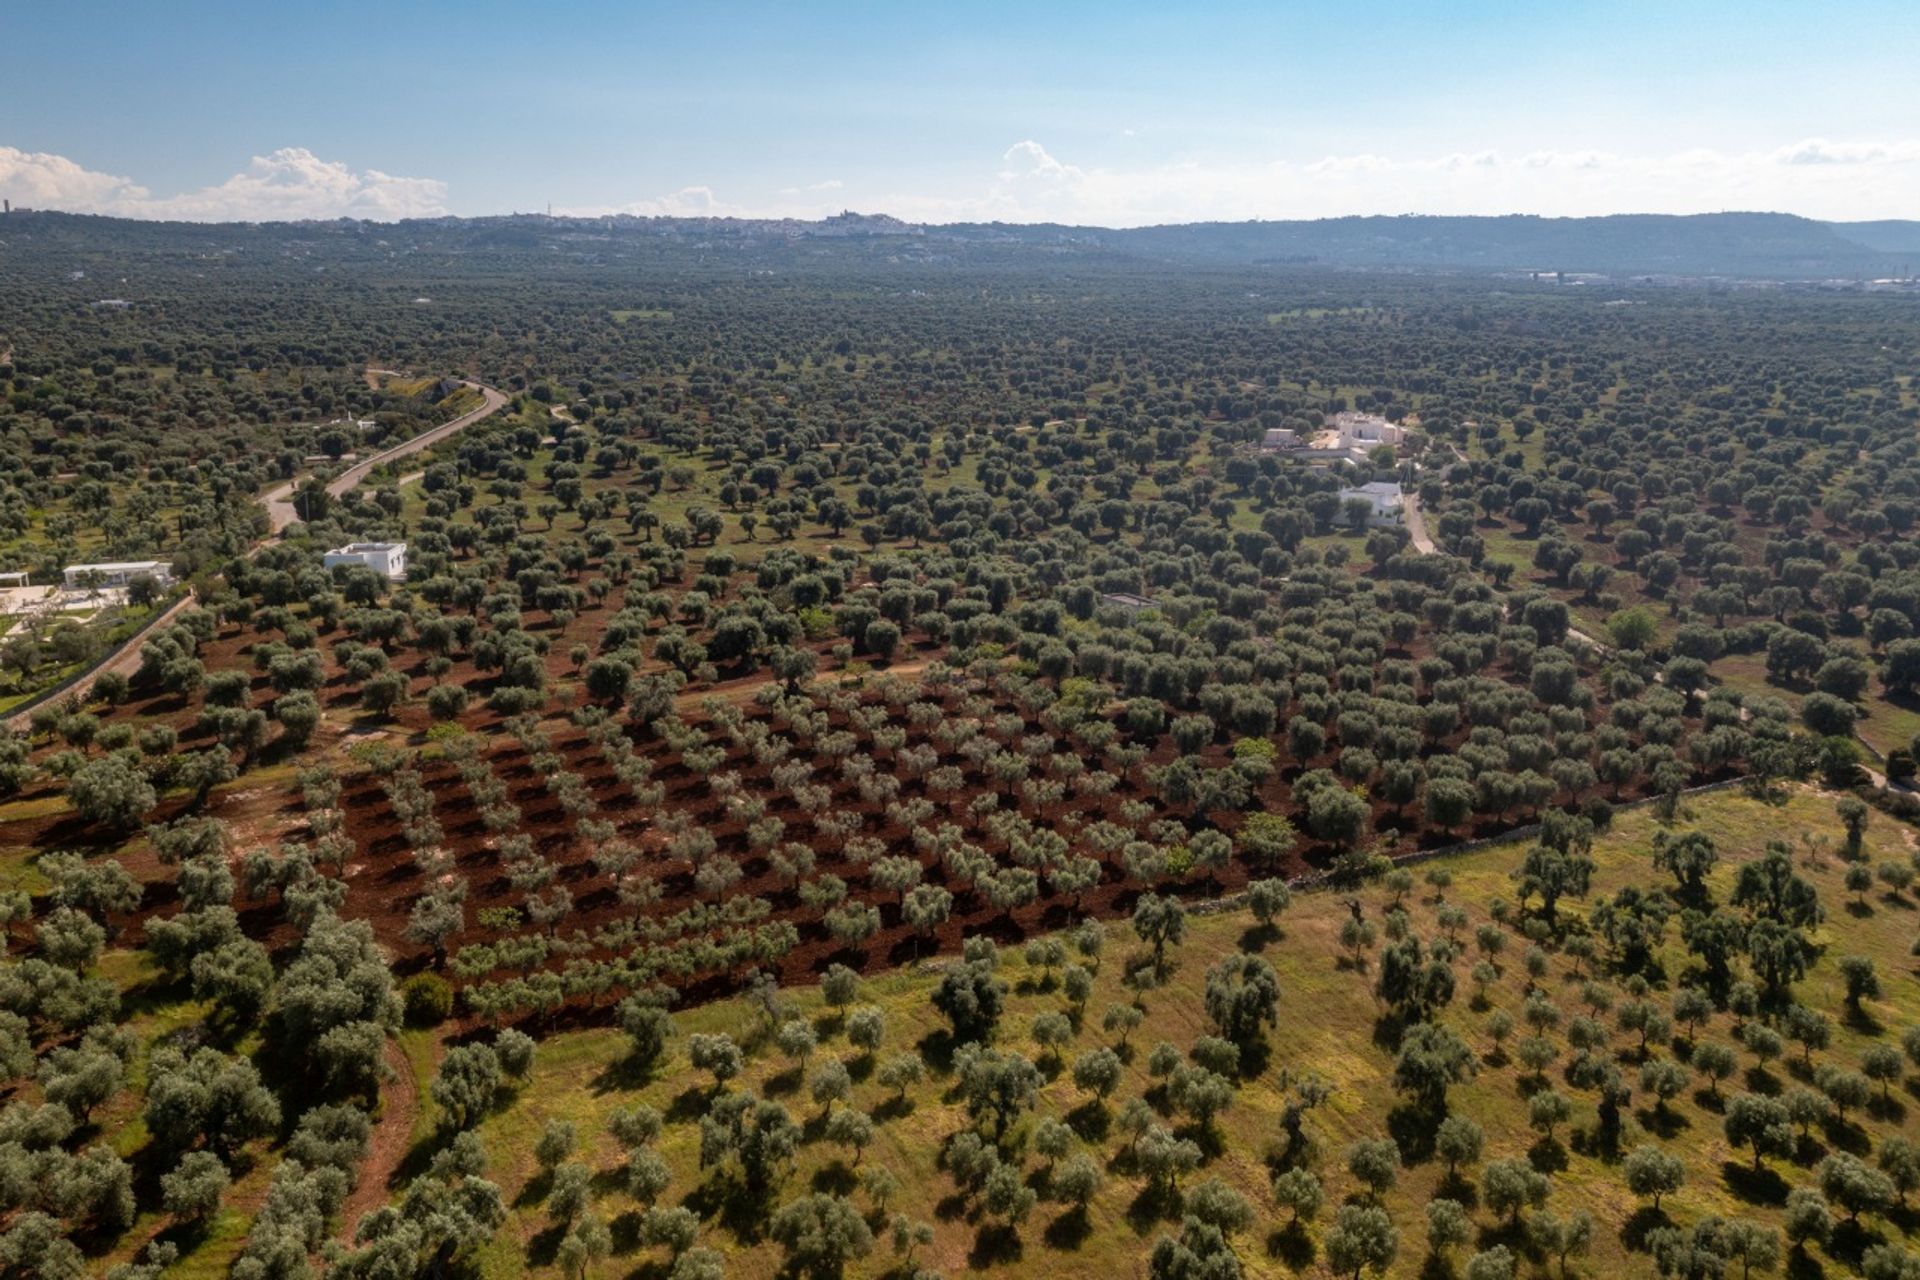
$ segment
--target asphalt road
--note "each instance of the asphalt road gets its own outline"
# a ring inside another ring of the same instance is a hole
[[[485,400],[481,407],[398,445],[357,462],[325,486],[330,497],[341,497],[354,488],[378,467],[422,452],[461,430],[495,413],[507,403],[507,397],[492,387],[464,379],[463,384],[480,392]],[[270,523],[270,538],[275,538],[300,518],[292,499],[299,481],[295,480],[269,491],[261,500],[267,511]]]

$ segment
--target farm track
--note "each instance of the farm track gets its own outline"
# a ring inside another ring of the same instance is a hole
[[[386,1063],[394,1075],[380,1093],[381,1111],[370,1136],[369,1149],[358,1172],[358,1180],[339,1213],[340,1239],[348,1241],[361,1216],[385,1204],[392,1194],[391,1180],[402,1163],[411,1144],[412,1131],[420,1109],[421,1101],[413,1066],[395,1039],[386,1042]]]

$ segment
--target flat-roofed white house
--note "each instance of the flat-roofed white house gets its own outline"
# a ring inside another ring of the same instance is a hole
[[[1346,411],[1334,416],[1332,424],[1339,434],[1339,446],[1344,449],[1358,448],[1369,449],[1382,445],[1397,446],[1404,442],[1407,429],[1392,423],[1377,415]]]
[[[363,565],[392,581],[405,579],[407,568],[407,544],[403,542],[355,542],[324,552],[323,567],[330,568],[340,565],[356,564]]]
[[[1265,430],[1260,446],[1262,451],[1271,452],[1288,451],[1301,448],[1303,443],[1296,430],[1288,428],[1276,427]]]
[[[1399,525],[1404,519],[1404,498],[1401,486],[1396,482],[1374,481],[1360,486],[1342,489],[1339,494],[1343,507],[1350,499],[1365,499],[1373,507],[1366,523],[1373,526]]]
[[[152,560],[92,563],[67,566],[63,571],[64,586],[70,590],[88,590],[126,587],[132,580],[142,576],[151,577],[157,585],[164,587],[172,582],[171,563]]]

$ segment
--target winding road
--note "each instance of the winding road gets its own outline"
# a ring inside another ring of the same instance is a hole
[[[483,405],[449,422],[357,462],[325,486],[329,497],[339,498],[356,487],[378,467],[420,453],[465,428],[494,414],[508,403],[508,397],[491,386],[463,379],[462,385],[480,392],[483,398]],[[299,481],[293,480],[270,491],[261,498],[270,519],[270,539],[277,539],[285,529],[300,518],[292,499]],[[392,371],[370,370],[377,374]]]
[[[343,497],[380,466],[415,455],[495,413],[508,403],[508,397],[493,387],[463,378],[461,384],[482,393],[482,406],[355,464],[326,485],[326,492],[333,498]],[[8,732],[27,728],[33,710],[55,697],[77,695],[84,699],[100,675],[116,671],[131,677],[140,665],[140,642],[149,632],[173,619],[193,601],[191,594],[181,597],[83,675],[23,703],[0,722]],[[299,481],[295,479],[264,494],[259,499],[269,518],[269,535],[254,544],[252,554],[278,541],[285,529],[299,520],[292,498]],[[369,369],[368,374],[396,376],[391,370]]]

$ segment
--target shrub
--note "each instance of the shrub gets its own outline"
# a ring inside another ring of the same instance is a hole
[[[406,1018],[409,1024],[420,1027],[437,1026],[451,1014],[453,1003],[453,989],[447,981],[435,974],[419,972],[402,983],[400,993]]]

